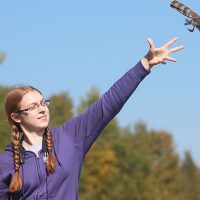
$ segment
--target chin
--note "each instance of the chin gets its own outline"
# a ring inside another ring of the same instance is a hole
[[[48,124],[44,124],[40,125],[34,128],[39,132],[44,131],[48,126]]]
[[[36,126],[43,128],[47,128],[49,124],[49,120],[41,122],[35,125],[38,125]]]

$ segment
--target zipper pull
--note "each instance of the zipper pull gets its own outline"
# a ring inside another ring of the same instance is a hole
[[[43,152],[43,160],[46,164],[48,157],[48,152]]]
[[[36,156],[38,160],[40,156],[39,153],[41,152],[38,152],[37,151]]]

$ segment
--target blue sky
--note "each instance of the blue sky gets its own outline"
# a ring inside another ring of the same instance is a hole
[[[160,1],[140,1],[126,0],[122,1],[106,0],[97,1],[91,0],[79,1],[26,0],[1,2],[0,22],[1,26],[0,37],[0,49],[8,54],[5,62],[1,65],[0,84],[5,85],[29,84],[39,88],[45,96],[67,90],[77,105],[81,96],[85,96],[92,86],[96,86],[103,93],[133,65],[137,63],[146,53],[149,47],[146,38],[150,36],[155,41],[155,46],[159,47],[176,35],[179,39],[175,45],[184,45],[185,49],[172,55],[177,59],[177,63],[169,63],[165,65],[160,65],[153,69],[151,74],[144,80],[117,117],[122,126],[128,125],[132,126],[138,121],[142,120],[147,124],[148,128],[158,130],[162,129],[172,134],[177,152],[183,155],[184,150],[190,150],[195,161],[200,165],[200,150],[199,146],[200,136],[200,126],[199,122],[200,110],[200,75],[199,57],[200,35],[199,31],[189,32],[184,25],[184,16],[169,7],[170,1],[166,0]],[[182,1],[200,14],[200,5],[198,0]]]

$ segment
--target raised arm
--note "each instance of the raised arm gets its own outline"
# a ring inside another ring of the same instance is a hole
[[[148,38],[148,42],[150,46],[148,53],[140,61],[116,82],[113,85],[98,101],[91,105],[87,111],[81,115],[71,121],[71,124],[75,124],[73,129],[75,133],[71,132],[72,137],[75,137],[84,140],[83,144],[84,152],[86,153],[103,129],[119,112],[128,99],[132,94],[135,90],[141,81],[149,74],[152,67],[160,63],[165,64],[166,60],[173,61],[177,60],[169,56],[170,53],[175,52],[183,48],[183,46],[179,46],[171,49],[168,48],[178,39],[176,38],[172,39],[160,48],[155,48],[152,39]]]

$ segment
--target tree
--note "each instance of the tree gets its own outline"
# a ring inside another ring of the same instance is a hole
[[[77,113],[79,114],[84,112],[88,109],[91,104],[92,104],[100,98],[100,92],[96,87],[92,87],[89,91],[88,93],[87,91],[86,97],[80,99],[80,103],[77,109]]]
[[[2,151],[9,142],[11,139],[11,130],[9,126],[7,118],[5,112],[4,105],[4,101],[5,97],[10,90],[11,89],[10,87],[0,86],[0,136],[1,140],[0,145],[0,152]]]
[[[0,52],[0,63],[4,61],[6,56],[7,55],[3,52]]]
[[[199,190],[200,184],[200,177],[199,170],[193,160],[191,155],[189,151],[186,151],[185,153],[183,162],[181,168],[180,187],[181,194],[182,198],[182,200],[189,200],[187,199],[199,200],[200,198],[200,194]]]
[[[53,95],[50,97],[51,103],[49,107],[50,115],[51,116],[50,121],[50,125],[54,126],[58,126],[62,124],[67,120],[73,117],[73,105],[72,100],[67,92],[62,92],[62,93],[55,95]]]
[[[146,125],[142,123],[138,123],[135,127],[135,132],[128,131],[122,135],[120,140],[115,148],[117,158],[118,166],[121,176],[119,177],[119,181],[121,185],[118,189],[121,195],[119,199],[148,200],[159,200],[164,199],[173,200],[175,199],[176,189],[177,172],[179,168],[178,164],[179,162],[179,158],[175,152],[174,149],[171,136],[163,131],[148,131]]]

